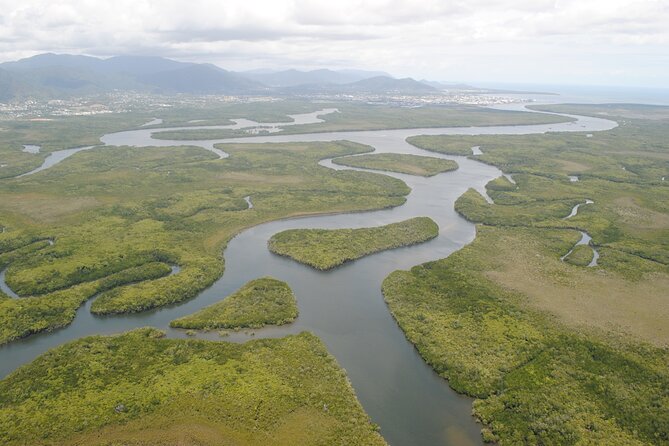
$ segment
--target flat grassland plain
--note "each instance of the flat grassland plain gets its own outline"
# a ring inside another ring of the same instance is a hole
[[[416,217],[411,219],[378,227],[350,229],[297,229],[284,231],[274,235],[268,242],[268,248],[273,253],[289,257],[299,262],[321,270],[332,269],[345,263],[379,251],[420,243],[437,237],[439,230],[438,225],[431,219],[427,217]]]
[[[191,299],[223,274],[222,250],[237,232],[261,222],[298,215],[378,209],[403,204],[409,191],[403,182],[385,175],[352,171],[334,171],[318,165],[320,159],[369,152],[370,147],[344,142],[243,145],[225,145],[230,157],[222,160],[206,150],[184,147],[94,149],[80,153],[51,168],[31,176],[13,178],[40,166],[47,155],[57,149],[98,144],[101,134],[140,126],[158,114],[153,110],[123,114],[85,117],[55,117],[50,121],[2,121],[0,148],[0,268],[6,275],[6,282],[21,298],[0,294],[0,344],[69,324],[84,301],[98,296],[90,310],[98,314],[137,312]],[[265,444],[268,438],[287,444],[383,444],[354,398],[342,373],[317,339],[307,334],[276,340],[255,341],[244,345],[160,339],[158,331],[146,330],[113,337],[91,337],[59,347],[0,381],[0,425],[4,444],[114,444],[169,444],[175,437],[184,444],[214,444],[221,435],[237,439],[239,444]],[[560,117],[494,112],[472,108],[432,108],[411,112],[390,107],[356,107],[320,125],[325,130],[365,127],[390,128],[401,122],[406,126],[556,122]],[[287,102],[275,104],[240,104],[202,109],[160,110],[165,125],[188,125],[188,121],[205,119],[198,124],[228,124],[230,118],[244,117],[264,122],[286,120],[286,113],[312,112],[323,105]],[[22,152],[24,143],[42,146],[38,154]],[[312,127],[294,128],[290,132],[311,131]],[[243,198],[253,196],[252,210]],[[177,265],[180,273],[170,274]]]
[[[488,183],[487,191],[494,204],[489,203],[473,189],[456,201],[456,210],[469,220],[478,223],[476,241],[450,257],[391,274],[383,283],[384,295],[396,320],[427,362],[457,390],[477,398],[473,410],[485,426],[483,439],[504,444],[587,444],[632,445],[669,444],[669,192],[669,107],[624,105],[564,105],[543,108],[548,110],[614,118],[621,124],[618,128],[592,135],[582,133],[515,136],[422,136],[410,138],[411,144],[436,152],[471,156],[472,146],[480,146],[479,160],[494,165],[512,176],[513,182],[503,177]],[[570,262],[560,260],[581,238],[580,230],[592,236],[592,246],[581,246]],[[588,267],[594,248],[600,254],[597,265]],[[571,208],[581,203],[577,214],[568,218]]]

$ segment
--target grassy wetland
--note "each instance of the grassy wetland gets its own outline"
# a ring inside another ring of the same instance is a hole
[[[425,136],[410,138],[412,144],[442,153],[471,155],[471,146],[479,146],[483,154],[475,157],[511,173],[515,184],[503,177],[489,183],[487,189],[493,205],[472,189],[455,202],[457,211],[478,225],[476,241],[450,257],[393,273],[383,283],[383,293],[395,318],[426,361],[457,390],[475,397],[474,414],[484,423],[483,439],[501,444],[669,444],[669,404],[666,391],[669,386],[669,333],[666,329],[669,318],[669,184],[661,179],[669,176],[669,149],[666,144],[667,108],[632,106],[571,106],[550,108],[599,116],[613,116],[622,124],[616,129],[591,135],[583,133],[512,136]],[[586,267],[592,257],[592,248],[581,245],[561,261],[582,237],[578,230],[589,233],[600,256],[597,267]],[[572,207],[588,199],[595,202],[579,208],[577,215],[566,219]]]
[[[333,160],[333,163],[341,165],[378,170],[395,172],[428,177],[441,173],[455,170],[459,167],[455,161],[424,156],[406,154],[384,153],[379,154],[375,154],[352,156],[338,158]]]
[[[277,339],[255,340],[242,344],[193,340],[163,339],[160,330],[140,329],[116,336],[93,336],[74,341],[54,349],[0,382],[0,441],[5,445],[165,445],[182,444],[215,445],[225,444],[386,445],[363,411],[344,373],[319,339],[307,333]]]
[[[276,254],[289,257],[299,262],[320,270],[329,270],[345,263],[379,251],[401,247],[423,242],[436,237],[439,231],[437,224],[431,219],[427,217],[416,217],[411,219],[378,227],[350,229],[298,229],[284,231],[274,235],[268,242],[268,247],[270,251]]]
[[[266,325],[282,325],[292,322],[298,315],[297,301],[292,291],[287,283],[270,277],[265,277],[251,281],[235,292],[222,300],[191,315],[172,321],[170,325],[175,328],[196,329],[225,329],[260,328]]]

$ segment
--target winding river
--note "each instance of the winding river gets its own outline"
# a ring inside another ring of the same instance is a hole
[[[0,378],[50,348],[85,335],[120,332],[142,326],[153,326],[166,330],[170,337],[186,337],[184,331],[169,328],[169,322],[219,300],[252,279],[269,275],[288,282],[297,296],[300,314],[294,324],[248,332],[233,333],[225,340],[240,341],[255,337],[277,337],[308,330],[319,336],[346,370],[359,399],[374,422],[380,425],[382,434],[391,445],[481,445],[480,428],[471,415],[471,399],[455,393],[421,358],[392,318],[385,304],[380,289],[382,280],[395,269],[406,269],[427,261],[446,257],[474,239],[476,227],[454,212],[454,201],[471,186],[485,194],[485,183],[503,174],[497,168],[463,157],[446,156],[421,150],[406,143],[407,136],[426,134],[474,135],[479,134],[525,134],[552,131],[601,131],[615,127],[616,123],[598,118],[579,117],[577,122],[545,125],[413,129],[261,136],[213,141],[168,141],[151,139],[151,133],[170,129],[142,129],[105,135],[101,140],[108,146],[121,145],[148,146],[192,145],[215,151],[222,157],[227,155],[213,144],[222,142],[249,143],[348,140],[373,146],[377,152],[406,153],[457,160],[459,170],[426,178],[387,172],[383,173],[403,180],[412,190],[405,204],[392,209],[348,214],[315,216],[270,222],[247,229],[231,240],[225,252],[225,273],[215,284],[195,298],[182,304],[138,314],[97,317],[90,313],[91,300],[80,308],[71,326],[50,333],[40,334],[0,347]],[[428,215],[439,224],[440,232],[437,238],[423,244],[377,253],[327,272],[316,271],[284,257],[273,255],[266,248],[267,240],[278,231],[297,228],[348,228],[376,226],[415,217]],[[30,174],[48,168],[65,158],[57,152],[46,159],[51,161]],[[320,164],[331,169],[352,169],[324,160]],[[205,332],[199,337],[220,340],[218,334]],[[251,198],[247,198],[248,212],[253,212]]]

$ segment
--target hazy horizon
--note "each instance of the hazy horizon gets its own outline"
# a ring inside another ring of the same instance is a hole
[[[628,1],[538,1],[534,2],[481,0],[454,3],[380,0],[369,2],[342,1],[335,5],[321,1],[249,1],[231,4],[200,0],[190,2],[142,0],[138,1],[119,0],[113,3],[29,0],[19,3],[0,0],[4,12],[0,17],[0,63],[48,52],[110,57],[116,55],[141,55],[162,56],[181,61],[213,63],[223,68],[236,71],[260,69],[358,69],[388,72],[394,76],[452,82],[577,85],[669,88],[669,29],[669,3],[654,0]]]

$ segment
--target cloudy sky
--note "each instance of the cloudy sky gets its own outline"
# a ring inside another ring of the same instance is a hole
[[[269,0],[113,0],[0,0],[0,61],[13,60],[44,52],[85,54],[105,57],[120,54],[160,55],[186,61],[213,62],[224,68],[236,70],[264,68],[362,68],[388,71],[394,75],[450,81],[485,81],[649,86],[669,87],[669,0]]]

